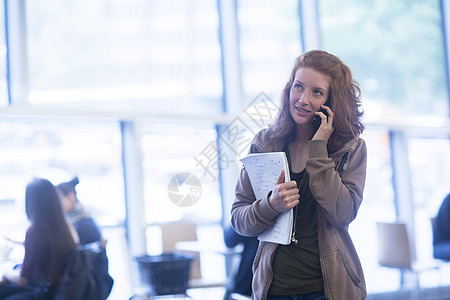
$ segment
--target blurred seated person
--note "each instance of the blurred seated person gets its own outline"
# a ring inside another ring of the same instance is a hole
[[[30,224],[26,232],[24,243],[24,256],[23,263],[17,268],[5,273],[0,281],[0,299],[14,300],[25,299],[50,299],[63,276],[66,265],[77,246],[78,238],[76,232],[71,224],[65,218],[59,198],[54,185],[48,180],[41,178],[36,178],[27,185],[25,196],[25,211]]]
[[[259,243],[257,237],[250,237],[239,235],[231,226],[224,230],[224,242],[227,247],[234,247],[241,243],[244,245],[239,266],[237,272],[234,276],[231,291],[233,293],[237,293],[248,296],[251,296],[252,290],[252,282],[253,276],[252,267],[255,256]]]
[[[99,227],[88,211],[77,198],[76,187],[79,183],[78,177],[74,177],[71,181],[59,183],[56,187],[62,203],[63,209],[68,219],[74,226],[78,234],[80,240],[80,244],[83,245],[99,241],[104,243]]]
[[[437,214],[433,228],[433,256],[438,259],[450,260],[450,192],[443,201]]]
[[[99,227],[89,212],[78,199],[76,189],[76,187],[79,183],[79,179],[76,175],[72,180],[65,182],[59,183],[56,187],[64,212],[69,222],[72,223],[79,237],[79,245],[94,246],[92,247],[100,246],[101,254],[101,265],[107,273],[108,271],[109,260],[106,251],[106,240],[103,238]],[[109,277],[108,273],[107,277]]]

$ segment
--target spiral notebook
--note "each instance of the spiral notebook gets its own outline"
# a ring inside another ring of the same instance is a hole
[[[272,190],[282,170],[285,169],[285,182],[290,181],[290,176],[288,162],[286,154],[283,152],[271,152],[267,153],[258,153],[250,154],[242,159],[241,160],[249,176],[250,180],[256,199],[262,199],[267,196],[268,192]],[[277,216],[274,224],[257,237],[259,240],[269,242],[287,245],[291,242],[292,229],[293,225],[293,211],[291,208],[288,212],[281,213]]]

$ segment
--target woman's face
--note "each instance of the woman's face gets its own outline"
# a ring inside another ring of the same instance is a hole
[[[321,105],[325,103],[328,98],[330,84],[331,82],[331,78],[310,68],[299,68],[296,72],[292,86],[290,90],[290,112],[294,120],[298,124],[312,124],[312,119],[315,115],[314,113],[319,110]]]

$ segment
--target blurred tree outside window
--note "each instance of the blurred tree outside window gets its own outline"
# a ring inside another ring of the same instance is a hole
[[[448,92],[446,74],[445,50],[440,7],[440,1],[402,0],[395,1],[383,0],[374,0],[366,1],[348,0],[344,2],[337,0],[320,0],[318,3],[322,48],[335,54],[350,66],[361,86],[364,106],[367,120],[373,122],[400,122],[414,117],[415,123],[420,119],[426,125],[441,120],[448,120]]]

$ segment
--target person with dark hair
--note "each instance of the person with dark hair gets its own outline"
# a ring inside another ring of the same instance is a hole
[[[433,254],[434,258],[445,260],[450,260],[450,192],[445,198],[442,203],[440,207],[437,215],[435,219],[435,223],[433,227]]]
[[[68,220],[74,227],[79,237],[80,248],[91,248],[96,249],[97,255],[95,256],[94,265],[90,270],[95,270],[93,274],[88,275],[93,277],[80,276],[81,279],[89,281],[90,292],[97,295],[92,299],[106,299],[111,290],[114,279],[109,274],[109,260],[106,249],[106,241],[102,235],[99,227],[91,215],[78,199],[76,190],[76,186],[80,183],[76,175],[71,181],[59,183],[56,187],[62,206]],[[61,298],[65,299],[66,295],[73,295],[77,290],[76,286],[69,285]],[[79,271],[79,267],[75,262],[73,271]],[[96,282],[94,285],[92,281]]]
[[[66,221],[58,195],[54,186],[50,181],[37,177],[26,186],[25,207],[27,217],[31,224],[27,230],[23,245],[25,250],[23,262],[19,268],[6,273],[0,281],[0,299],[50,299],[53,292],[58,285],[63,275],[67,263],[77,246],[77,236],[70,224]]]
[[[77,196],[76,187],[79,183],[78,177],[74,177],[72,180],[58,184],[56,188],[60,197],[64,211],[68,219],[74,226],[77,232],[82,245],[94,242],[103,241],[101,232],[98,225],[94,220],[91,215],[78,199]]]
[[[325,51],[315,50],[305,53],[297,58],[281,97],[281,106],[274,123],[257,133],[250,146],[250,153],[276,152],[283,151],[287,155],[291,181],[285,182],[285,175],[283,170],[272,190],[267,192],[265,197],[256,200],[246,169],[242,167],[235,191],[235,199],[231,211],[231,224],[240,235],[257,236],[273,225],[278,214],[293,209],[292,238],[290,244],[286,245],[267,242],[260,242],[253,268],[252,299],[306,299],[310,300],[329,299],[365,299],[367,295],[363,270],[355,248],[348,232],[348,227],[355,218],[362,202],[366,173],[367,151],[365,141],[359,137],[365,128],[360,119],[363,114],[360,105],[360,89],[357,82],[353,79],[351,70],[337,57]]]

